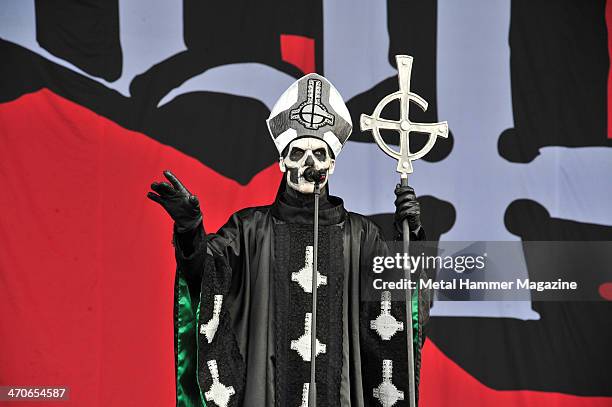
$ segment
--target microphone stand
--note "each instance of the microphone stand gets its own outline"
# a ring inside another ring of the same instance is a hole
[[[315,361],[316,357],[316,344],[317,322],[317,314],[318,262],[318,234],[320,183],[321,180],[318,176],[315,180],[314,195],[314,230],[313,253],[312,276],[312,307],[311,330],[311,363],[309,393],[309,407],[316,407],[316,365]]]

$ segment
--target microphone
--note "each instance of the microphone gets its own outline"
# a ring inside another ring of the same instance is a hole
[[[315,184],[319,184],[325,181],[326,175],[327,175],[327,171],[323,169],[319,170],[316,170],[312,167],[307,167],[303,174],[304,179],[305,179],[310,182],[314,182]]]

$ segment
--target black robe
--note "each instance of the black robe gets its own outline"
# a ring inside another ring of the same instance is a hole
[[[298,272],[307,265],[305,257],[313,241],[313,197],[285,192],[280,194],[272,205],[245,209],[234,214],[216,234],[205,234],[200,226],[185,244],[185,236],[174,235],[177,266],[175,289],[175,343],[177,406],[301,406],[310,375],[309,350],[310,337],[304,330],[311,308],[311,294],[299,284]],[[317,357],[317,406],[367,406],[382,405],[375,390],[383,381],[383,364],[393,363],[391,383],[404,395],[393,406],[408,405],[407,382],[405,304],[399,301],[392,301],[391,313],[405,328],[384,341],[370,324],[381,312],[381,301],[364,297],[372,279],[371,258],[386,253],[388,249],[377,226],[366,217],[345,211],[341,198],[327,196],[325,188],[321,198],[318,271],[327,281],[318,287],[317,338],[322,346]],[[418,376],[423,325],[429,314],[430,294],[421,290],[412,297],[416,371]],[[299,338],[308,340],[308,351],[300,348]],[[411,239],[424,239],[423,230]]]

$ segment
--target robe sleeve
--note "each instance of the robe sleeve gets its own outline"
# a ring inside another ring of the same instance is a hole
[[[419,400],[420,375],[422,356],[422,348],[424,344],[425,334],[424,328],[429,320],[430,310],[433,303],[433,294],[431,289],[422,289],[417,286],[417,290],[413,295],[411,299],[412,303],[412,326],[414,335],[413,337],[414,345],[416,398],[417,405]],[[421,226],[415,231],[411,231],[410,241],[426,241],[425,229]],[[425,271],[421,269],[418,273],[416,280],[424,279],[425,280],[429,278]],[[396,240],[403,241],[401,233]]]
[[[416,290],[411,297],[412,305],[412,314],[408,320],[405,310],[405,302],[397,297],[397,292],[388,296],[385,300],[391,300],[389,310],[396,323],[401,324],[402,328],[389,336],[377,331],[375,320],[381,312],[383,297],[383,290],[374,289],[372,278],[382,277],[388,281],[396,281],[400,278],[391,274],[376,275],[372,276],[372,261],[374,256],[389,256],[393,252],[377,226],[369,223],[365,227],[363,239],[363,251],[367,264],[364,264],[367,276],[362,276],[362,291],[365,283],[366,296],[361,299],[361,326],[362,366],[364,385],[364,395],[366,399],[366,404],[379,405],[378,396],[372,393],[382,381],[382,370],[385,363],[392,363],[393,381],[401,391],[405,391],[408,382],[406,364],[407,359],[406,346],[406,329],[409,325],[413,331],[413,336],[415,375],[418,396],[421,356],[421,350],[423,342],[423,326],[429,317],[429,296],[422,290]],[[416,233],[411,233],[411,241],[422,241],[426,239],[424,229],[420,228]],[[401,242],[402,238],[401,234],[396,234],[395,241]],[[408,394],[403,394],[404,400],[408,400]],[[396,272],[391,270],[384,273],[392,273]]]
[[[429,319],[431,306],[433,305],[433,294],[431,289],[420,289],[418,286],[416,291],[411,298],[412,302],[412,317],[413,339],[415,350],[415,376],[417,391],[419,387],[421,362],[421,350],[424,344],[425,334],[425,328]],[[410,241],[427,241],[425,229],[421,226],[415,231],[410,231]],[[426,280],[430,277],[421,269],[418,274],[417,280],[422,279]],[[399,242],[403,241],[403,236],[399,232],[395,240]]]
[[[215,234],[206,234],[201,224],[191,235],[180,235],[175,231],[173,241],[177,266],[174,290],[174,327],[176,390],[176,406],[193,407],[206,406],[205,388],[210,388],[211,378],[211,369],[216,369],[220,376],[229,375],[238,383],[241,379],[239,369],[231,369],[227,366],[228,358],[241,358],[235,345],[221,343],[232,335],[227,312],[227,295],[232,281],[232,271],[241,262],[241,224],[239,216],[235,215]],[[233,406],[238,396],[230,398]],[[239,382],[233,390],[234,394],[240,386]],[[208,362],[202,357],[206,354]],[[210,364],[214,360],[215,368]]]
[[[422,329],[429,319],[429,314],[432,303],[430,290],[420,290],[417,288],[412,297],[412,323],[414,334],[413,336],[415,345],[419,344],[419,350],[423,345],[420,335],[422,336]],[[384,240],[380,231],[377,227],[369,228],[365,239],[366,245],[371,247],[365,251],[378,254],[376,255],[389,256],[389,248],[387,244]],[[421,225],[416,231],[410,231],[410,242],[426,241],[426,234],[424,229]],[[394,240],[402,243],[403,239],[402,233],[397,233]],[[420,271],[416,278],[427,278]],[[413,280],[416,277],[413,274]]]
[[[176,271],[174,289],[174,334],[176,389],[176,405],[182,407],[190,407],[203,406],[197,382],[197,337],[196,330],[197,320],[196,316],[200,289],[201,271],[203,267],[206,251],[204,241],[204,230],[200,225],[193,236],[188,236],[192,239],[193,251],[187,256],[181,242],[185,245],[186,235],[181,236],[175,231],[173,240],[177,267]]]

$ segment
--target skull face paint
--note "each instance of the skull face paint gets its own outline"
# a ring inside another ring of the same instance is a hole
[[[312,167],[316,170],[327,170],[328,175],[332,174],[335,166],[335,161],[332,157],[332,154],[326,142],[320,139],[312,137],[305,137],[294,140],[290,143],[285,157],[281,157],[280,164],[281,171],[287,173],[287,184],[293,189],[301,193],[308,194],[313,193],[315,184],[304,179],[303,174],[308,167]],[[322,187],[326,185],[328,177],[326,177],[324,182],[319,185]]]

